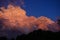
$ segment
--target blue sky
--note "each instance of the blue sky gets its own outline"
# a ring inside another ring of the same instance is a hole
[[[56,17],[59,16],[60,16],[60,1],[58,0],[25,0],[25,4],[26,8],[25,6],[27,13],[27,15],[30,15],[28,16],[32,15],[37,17],[41,16],[45,16],[51,18],[52,20],[56,20]]]
[[[60,0],[24,0],[25,4],[21,7],[24,8],[26,11],[28,16],[36,16],[34,17],[45,16],[51,18],[52,20],[56,20],[56,17],[59,16],[60,16]],[[10,3],[8,2],[11,2],[19,6],[20,6],[20,1],[18,0],[14,1],[12,0],[8,1],[10,0],[0,0],[0,6],[3,6],[3,3],[5,7],[6,6]]]

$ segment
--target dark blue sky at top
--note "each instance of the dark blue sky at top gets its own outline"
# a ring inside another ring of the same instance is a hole
[[[26,14],[28,15],[32,15],[37,17],[41,16],[45,16],[50,18],[54,20],[56,20],[56,17],[59,16],[60,16],[60,0],[26,0],[26,3],[24,3],[28,6],[26,8],[28,13]]]
[[[24,3],[26,4],[22,5],[22,9],[23,7],[26,11],[28,16],[36,16],[34,17],[44,16],[48,17],[54,20],[56,20],[56,17],[59,16],[60,16],[60,0],[24,0]],[[18,0],[12,1],[14,0],[0,0],[0,6],[6,6],[10,3],[13,3],[19,6],[21,6],[21,2]]]

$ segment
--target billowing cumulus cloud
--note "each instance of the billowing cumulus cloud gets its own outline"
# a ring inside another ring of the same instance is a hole
[[[3,7],[1,7],[2,12],[1,10],[0,13],[0,19],[2,20],[4,27],[14,29],[18,28],[22,28],[22,29],[26,28],[31,31],[32,30],[33,30],[35,26],[37,29],[48,30],[49,30],[47,26],[50,25],[54,24],[55,22],[48,18],[44,16],[42,16],[37,18],[33,16],[28,16],[26,15],[26,11],[17,6],[8,5],[8,8],[6,9]],[[24,31],[25,31],[25,30],[24,29]]]
[[[49,31],[47,30],[54,32],[60,31],[60,26],[55,22],[51,20],[51,19],[44,16],[39,17],[37,18],[33,16],[28,16],[26,15],[26,11],[21,8],[22,7],[11,5],[13,4],[9,4],[7,8],[7,10],[4,6],[0,8],[0,33],[1,35],[0,36],[7,35],[13,36],[12,35],[12,34],[15,35],[13,34],[18,35],[19,34],[20,35],[24,33],[25,34],[27,34],[34,31],[35,30],[42,29],[40,30]],[[15,1],[17,0],[13,0]],[[9,33],[10,33],[10,34],[9,35]]]

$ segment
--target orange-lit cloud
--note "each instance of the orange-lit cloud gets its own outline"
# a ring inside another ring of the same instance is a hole
[[[55,22],[48,18],[44,16],[39,17],[37,18],[33,16],[28,16],[26,15],[26,11],[17,6],[14,6],[10,4],[10,6],[9,4],[7,9],[6,9],[3,7],[1,7],[2,12],[1,10],[0,13],[0,20],[2,17],[3,21],[3,24],[4,28],[16,29],[21,28],[23,33],[24,32],[27,30],[30,32],[34,30],[37,29],[48,30],[49,30],[48,25],[53,25],[51,26],[55,27],[54,22],[55,24]],[[57,28],[54,28],[54,29],[58,30],[58,28],[56,25]],[[25,31],[25,29],[26,29],[26,30]],[[35,29],[34,29],[34,28],[35,28]]]
[[[8,35],[9,34],[10,36],[12,35],[13,36],[14,34],[17,35],[17,34],[23,34],[24,33],[24,34],[27,34],[35,30],[41,29],[41,30],[48,31],[49,30],[49,31],[53,31],[53,32],[60,31],[60,26],[55,22],[52,20],[51,19],[44,16],[41,16],[37,18],[33,16],[28,16],[26,15],[26,11],[22,9],[21,7],[18,6],[14,6],[12,4],[9,4],[6,10],[4,6],[0,8],[0,33],[1,35],[0,36],[2,36],[2,35]],[[22,4],[24,4],[24,2],[21,0]],[[12,33],[11,35],[9,34],[10,31]],[[14,32],[15,31],[15,32]],[[15,33],[16,33],[16,34]],[[13,35],[12,34],[13,34]]]

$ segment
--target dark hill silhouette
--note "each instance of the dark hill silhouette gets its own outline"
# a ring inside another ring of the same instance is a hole
[[[58,36],[60,36],[60,32],[56,32],[46,31],[38,30],[36,30],[32,32],[26,35],[27,34],[17,35],[18,36],[14,39],[14,38],[9,39],[11,40],[15,40],[15,39],[18,40],[51,40],[60,39]],[[3,36],[5,37],[0,37],[0,40],[7,40],[7,37]]]
[[[7,40],[7,37],[3,36],[5,37],[0,37],[0,40]]]
[[[19,37],[19,34],[16,38],[16,40],[25,40],[23,39],[27,36],[24,34],[20,35]]]
[[[17,36],[16,40],[42,40],[40,39],[45,40],[49,39],[47,40],[53,40],[57,38],[57,40],[59,35],[60,37],[59,33],[60,35],[60,32],[55,32],[47,31],[38,30],[34,31],[30,33],[27,35]]]

